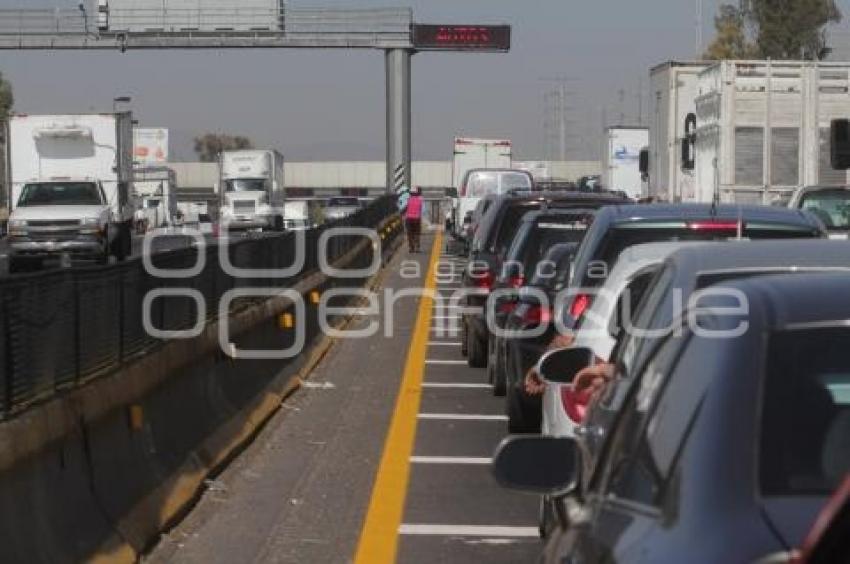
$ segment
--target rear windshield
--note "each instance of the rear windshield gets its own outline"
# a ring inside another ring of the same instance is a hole
[[[766,496],[827,495],[834,491],[850,469],[850,336],[849,328],[830,328],[778,333],[771,338],[768,350],[768,368],[765,378],[762,417],[759,474],[762,494]]]
[[[523,226],[523,232],[517,235],[507,256],[509,261],[516,261],[524,265],[524,276],[527,281],[534,276],[538,263],[551,246],[561,243],[580,243],[584,236],[592,219],[583,214],[561,214],[553,216],[542,217],[533,223],[525,222]]]
[[[83,182],[77,183],[52,182],[50,183],[38,183],[26,184],[23,189],[17,205],[22,207],[31,206],[70,205],[102,205],[101,193],[96,184]]]
[[[486,248],[487,251],[502,257],[506,256],[507,252],[522,221],[522,217],[530,211],[540,210],[542,204],[538,201],[534,201],[508,205],[503,211],[501,220],[497,220],[488,236]]]
[[[624,227],[615,227],[608,232],[596,253],[597,261],[601,261],[610,269],[616,260],[625,249],[635,245],[657,242],[670,241],[723,241],[735,239],[737,235],[735,231],[701,230],[696,230],[678,225],[669,227],[655,227],[647,228],[641,227],[637,224],[628,224]],[[748,229],[743,232],[744,238],[755,239],[808,238],[813,236],[812,232],[787,229]],[[592,286],[604,283],[606,277],[584,273],[583,286]],[[599,271],[597,262],[593,265],[595,273]]]
[[[810,212],[820,218],[828,229],[836,229],[845,230],[850,229],[850,190],[826,190],[808,193],[801,199],[801,208]]]
[[[466,183],[463,196],[479,198],[491,195],[502,194],[514,189],[526,189],[530,190],[532,187],[532,182],[528,175],[522,173],[510,172],[481,171],[471,173]]]
[[[355,207],[359,206],[359,200],[356,198],[344,198],[330,198],[328,201],[328,207]]]

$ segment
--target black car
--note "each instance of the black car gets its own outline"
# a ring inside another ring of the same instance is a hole
[[[572,267],[571,279],[565,293],[565,311],[557,311],[540,322],[547,325],[546,334],[553,335],[556,316],[567,329],[575,329],[582,316],[592,303],[594,290],[603,285],[618,256],[627,248],[638,244],[671,240],[718,241],[733,239],[763,239],[824,238],[826,234],[821,223],[808,213],[797,210],[759,206],[717,206],[696,204],[678,205],[655,204],[651,205],[632,205],[607,207],[598,212],[579,249]],[[508,416],[523,421],[539,421],[540,400],[526,395],[523,386],[524,376],[546,349],[547,343],[537,339],[515,339],[510,343],[513,348],[510,360],[505,363],[506,381],[515,386]]]
[[[624,201],[620,197],[603,194],[529,192],[525,191],[500,196],[492,203],[482,218],[474,235],[469,255],[469,262],[463,277],[462,290],[467,296],[465,303],[468,309],[462,316],[461,328],[462,334],[462,353],[468,356],[469,365],[473,367],[485,367],[487,362],[488,333],[484,316],[484,306],[522,218],[527,212],[538,210],[545,205],[551,208],[582,208],[595,209],[602,206],[620,204]]]
[[[504,357],[504,340],[500,336],[505,327],[505,321],[518,302],[519,290],[534,278],[554,274],[554,263],[542,260],[550,247],[563,243],[571,243],[575,252],[592,221],[595,210],[590,208],[574,208],[560,209],[546,205],[542,210],[525,213],[508,251],[500,273],[494,283],[487,305],[488,313],[493,316],[492,323],[498,330],[496,334],[491,334],[488,340],[488,379],[496,396],[505,395],[505,375],[501,361]]]
[[[585,490],[560,507],[557,527],[550,536],[542,560],[546,562],[714,563],[721,562],[754,562],[802,543],[812,521],[850,469],[850,325],[850,275],[831,273],[764,276],[719,283],[711,288],[725,292],[706,296],[699,310],[681,318],[656,341],[642,366],[617,368],[618,375],[631,381],[625,401],[605,439],[601,459]],[[506,486],[557,496],[577,486],[583,453],[572,438],[510,438],[499,448],[494,465],[497,479]],[[735,303],[748,306],[733,312],[728,309]]]

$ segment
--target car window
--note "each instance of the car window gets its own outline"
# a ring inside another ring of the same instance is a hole
[[[648,505],[656,504],[664,483],[664,477],[653,456],[649,444],[648,423],[653,405],[669,376],[673,372],[688,335],[672,335],[662,342],[634,382],[628,402],[617,425],[611,451],[608,456],[610,476],[605,487],[606,492],[616,497]]]
[[[654,277],[650,282],[643,298],[639,304],[635,313],[634,328],[645,329],[651,327],[651,322],[662,301],[666,297],[675,276],[675,265],[669,261]],[[621,338],[615,350],[612,354],[612,359],[617,365],[622,365],[626,375],[635,367],[635,360],[638,352],[644,341],[643,336],[635,332],[626,332]]]
[[[816,215],[825,225],[829,229],[850,229],[850,191],[838,189],[836,190],[822,190],[810,192],[804,195],[801,200],[800,207]]]
[[[850,351],[850,328],[829,328],[781,332],[771,336],[767,352],[768,363],[764,379],[759,472],[761,490],[764,496],[827,495],[837,487],[840,481],[850,470]]]
[[[492,172],[475,172],[470,175],[465,187],[466,192],[463,196],[470,197],[484,197],[488,195],[499,193],[499,184],[498,173]]]

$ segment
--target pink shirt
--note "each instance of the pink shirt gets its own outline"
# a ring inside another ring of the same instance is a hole
[[[408,202],[405,214],[405,219],[421,219],[422,215],[422,211],[423,201],[421,196],[415,195],[416,196],[411,196]]]

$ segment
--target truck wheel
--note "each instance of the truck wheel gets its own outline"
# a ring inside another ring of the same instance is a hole
[[[131,247],[131,236],[127,224],[121,224],[116,226],[117,232],[116,236],[111,245],[112,249],[110,254],[114,256],[119,263],[125,260],[129,254],[129,247]]]

